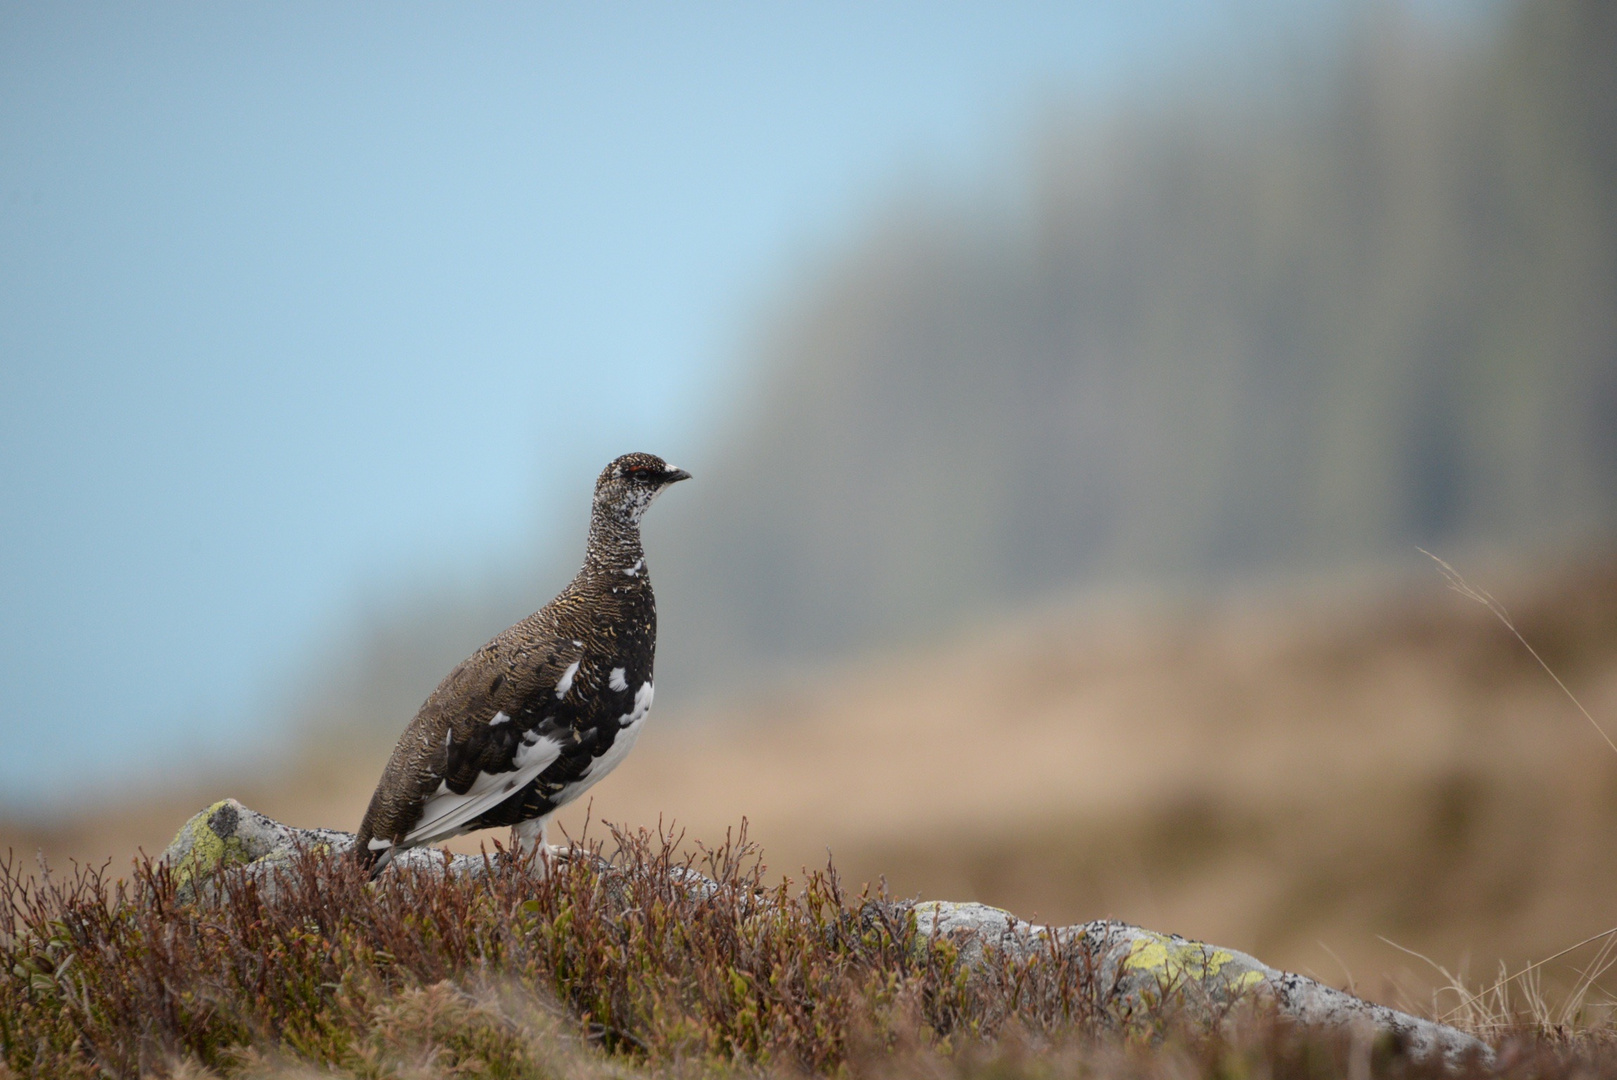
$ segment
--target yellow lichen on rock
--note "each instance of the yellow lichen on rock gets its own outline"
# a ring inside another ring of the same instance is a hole
[[[1143,932],[1131,945],[1129,955],[1122,960],[1125,970],[1154,972],[1175,983],[1186,977],[1205,984],[1209,978],[1220,977],[1231,992],[1240,992],[1265,982],[1264,973],[1240,963],[1230,951],[1191,941],[1177,940],[1162,934]],[[1222,974],[1224,967],[1232,964],[1245,969]]]
[[[223,837],[214,827],[215,818],[225,811],[234,826],[240,806],[232,799],[224,799],[208,807],[196,815],[182,827],[169,849],[183,848],[185,854],[173,869],[175,883],[183,889],[207,879],[224,867],[244,864],[251,861],[251,854],[241,840],[233,834]]]

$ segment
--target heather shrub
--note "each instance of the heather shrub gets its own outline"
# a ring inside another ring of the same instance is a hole
[[[128,879],[112,879],[104,866],[33,878],[13,859],[0,863],[1,1037],[6,1065],[20,1073],[137,1075],[180,1067],[235,1072],[266,1054],[365,1075],[387,1075],[400,1060],[453,1071],[468,1061],[488,1075],[545,1075],[545,1059],[534,1050],[534,1018],[544,1018],[557,1039],[638,1065],[678,1067],[692,1062],[822,1072],[843,1068],[851,1050],[915,1041],[944,1047],[992,1036],[1009,1024],[1044,1033],[1095,1023],[1094,991],[1079,961],[1056,950],[1021,961],[999,956],[969,971],[947,941],[922,940],[906,910],[866,891],[850,898],[831,869],[767,885],[763,865],[743,839],[681,856],[673,836],[616,831],[607,849],[548,866],[519,863],[497,850],[477,876],[422,870],[390,872],[371,885],[351,860],[304,850],[267,878],[226,871],[193,902],[184,902],[169,869],[143,860]]]

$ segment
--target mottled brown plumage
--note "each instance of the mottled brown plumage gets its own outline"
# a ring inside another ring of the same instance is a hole
[[[632,746],[651,704],[656,625],[655,603],[639,535],[640,518],[661,490],[689,475],[650,454],[627,454],[608,465],[596,483],[585,563],[570,585],[543,609],[504,631],[455,668],[427,699],[393,751],[359,829],[355,851],[378,874],[399,850],[488,827],[515,826],[522,845],[542,844],[548,818],[614,768]]]

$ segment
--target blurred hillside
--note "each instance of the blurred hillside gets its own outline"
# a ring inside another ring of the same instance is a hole
[[[1410,578],[1374,578],[1307,589],[1243,589],[1197,600],[1111,596],[1067,601],[983,623],[926,648],[877,652],[689,717],[658,711],[633,755],[560,822],[577,837],[587,815],[636,827],[677,822],[690,839],[714,841],[745,818],[777,874],[824,864],[828,849],[851,882],[885,880],[897,894],[986,902],[1061,923],[1107,915],[1252,951],[1270,962],[1396,1002],[1401,985],[1423,1003],[1435,973],[1378,939],[1379,935],[1485,979],[1502,959],[1519,968],[1617,924],[1617,851],[1608,841],[1617,819],[1617,756],[1487,610],[1444,589],[1435,570]],[[292,824],[355,827],[392,743],[392,732],[312,743],[290,767],[195,776],[142,800],[91,806],[33,823],[0,820],[0,848],[125,866],[138,845],[157,853],[192,812],[228,794]],[[1515,575],[1468,564],[1467,576],[1499,593],[1525,635],[1615,736],[1617,731],[1617,558],[1608,556]],[[1564,986],[1593,953],[1585,949],[1544,969],[1546,986]],[[498,831],[457,839],[461,851],[507,837]]]
[[[1425,544],[1481,541],[1521,552],[1604,533],[1617,523],[1617,54],[1617,8],[1584,1],[1517,6],[1494,34],[1463,49],[1382,8],[1329,65],[1290,75],[1288,88],[1219,92],[1192,79],[1157,106],[1098,122],[1054,124],[1031,165],[1025,209],[929,204],[892,213],[790,305],[765,341],[763,382],[743,424],[649,527],[665,621],[658,681],[681,695],[704,673],[723,685],[758,662],[842,654],[1087,580],[1214,578],[1258,570],[1356,565]]]

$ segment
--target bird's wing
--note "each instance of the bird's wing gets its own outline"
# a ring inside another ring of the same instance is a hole
[[[562,743],[548,736],[530,735],[531,742],[524,738],[513,758],[515,769],[503,772],[480,772],[465,793],[454,793],[445,783],[423,804],[418,822],[404,837],[404,846],[432,843],[456,835],[480,815],[517,793],[555,761],[562,751]]]
[[[413,724],[433,733],[420,741],[422,746],[410,768],[416,788],[414,819],[399,842],[405,847],[433,843],[469,830],[476,819],[523,789],[577,741],[567,717],[577,707],[565,700],[580,670],[582,641],[552,633],[527,647],[540,657],[537,663],[511,650],[506,632],[453,670],[424,705]]]

